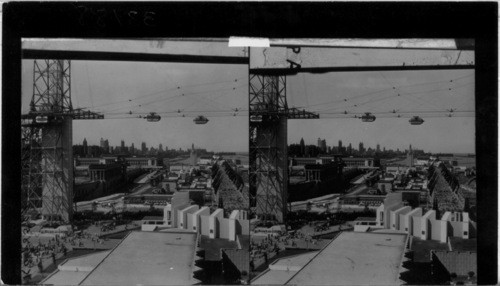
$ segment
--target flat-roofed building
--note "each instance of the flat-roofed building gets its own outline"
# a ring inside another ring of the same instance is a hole
[[[293,158],[292,161],[292,165],[297,166],[303,166],[311,164],[320,164],[320,160],[319,162],[318,158],[304,158],[301,157],[297,158]]]
[[[125,158],[125,160],[128,164],[129,166],[133,166],[145,168],[155,168],[158,166],[156,158],[140,157],[127,157],[129,158]]]
[[[74,259],[71,259],[59,266],[53,274],[40,283],[43,284],[66,285],[187,285],[197,284],[201,281],[193,277],[198,269],[195,265],[197,242],[197,234],[193,232],[152,232],[132,231],[112,250]]]
[[[388,165],[387,167],[386,165],[385,172],[388,174],[394,175],[395,176],[401,174],[405,174],[408,170],[409,169],[407,166],[401,165]]]
[[[407,243],[408,235],[397,233],[349,232],[342,232],[337,238],[332,241],[300,269],[297,273],[287,280],[283,279],[279,284],[308,285],[398,285],[405,283],[400,278],[400,272],[402,268],[403,257]],[[274,281],[272,279],[263,282]]]
[[[82,256],[76,258],[72,258],[68,259],[59,265],[56,271],[55,271],[46,278],[40,282],[40,284],[57,285],[79,285],[90,273],[109,253],[111,251],[103,251],[101,252],[95,253]]]
[[[146,216],[140,221],[142,222],[141,229],[143,231],[152,231],[156,230],[158,226],[163,227],[163,226],[167,226],[165,221],[164,221],[162,216]]]
[[[126,166],[121,164],[93,164],[89,166],[89,176],[92,181],[100,181],[98,180],[106,181],[110,183],[115,183],[116,180],[126,180]]]
[[[374,158],[358,158],[349,157],[345,158],[342,158],[342,160],[345,164],[346,168],[359,167],[375,167],[375,162]]]
[[[270,264],[267,270],[266,270],[252,280],[251,285],[283,285],[289,280],[311,260],[315,256],[318,254],[318,251],[311,252],[302,254],[279,259]]]
[[[198,159],[198,164],[201,165],[207,165],[211,164],[213,159],[212,156],[200,156]]]
[[[304,166],[305,170],[305,176],[307,181],[322,181],[335,178],[336,177],[340,176],[342,171],[338,164],[327,164],[323,165],[319,164],[308,164]]]
[[[92,164],[105,164],[105,162],[103,158],[95,157],[97,158],[85,158],[77,157],[75,158],[74,159],[74,166],[88,166]]]
[[[189,232],[143,232],[133,231],[118,245],[103,260],[79,285],[189,285],[201,282],[193,277],[193,273],[196,269],[194,263],[197,238],[197,234]]]

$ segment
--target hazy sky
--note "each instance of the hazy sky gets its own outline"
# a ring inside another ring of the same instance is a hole
[[[386,148],[405,150],[411,143],[414,148],[435,152],[475,153],[475,117],[445,117],[450,109],[457,111],[474,111],[474,70],[441,70],[439,71],[394,71],[354,73],[350,72],[342,72],[323,74],[305,74],[287,78],[288,87],[287,96],[289,106],[303,107],[308,110],[319,112],[321,120],[288,120],[288,143],[298,143],[303,136],[306,144],[316,144],[318,137],[326,139],[327,145],[338,145],[338,140],[342,140],[345,147],[350,143],[357,149],[360,141],[364,143],[365,148],[375,148],[377,143]],[[364,112],[379,113],[376,120],[371,123],[362,122],[360,119],[344,117],[363,114]],[[407,117],[421,116],[426,121],[421,125],[410,125],[407,118],[396,118],[397,114]],[[346,111],[349,115],[338,115]],[[473,116],[475,113],[466,113]],[[396,109],[396,114],[391,114]]]
[[[90,144],[98,144],[101,137],[109,139],[111,146],[117,146],[123,138],[127,147],[132,143],[139,148],[142,141],[157,148],[160,143],[171,148],[189,148],[191,144],[214,151],[248,151],[248,67],[244,65],[231,65],[82,61],[72,61],[72,99],[74,108],[83,107],[105,113],[106,120],[74,121],[73,143],[80,144],[85,137]],[[361,140],[366,148],[375,147],[378,142],[382,147],[406,149],[410,143],[415,148],[433,152],[475,153],[474,117],[430,118],[448,114],[447,109],[474,111],[474,70],[442,70],[437,71],[359,72],[338,72],[322,74],[302,74],[287,77],[287,96],[289,106],[303,107],[308,110],[319,112],[322,119],[314,120],[289,120],[288,143],[298,143],[303,136],[307,144],[316,144],[318,137],[325,138],[329,146],[338,144],[341,139],[346,147],[350,141],[356,149]],[[23,60],[23,113],[27,112],[33,90],[32,83],[33,60]],[[354,118],[338,118],[345,110],[349,113],[348,117],[366,112],[378,114],[374,123],[364,123]],[[418,127],[410,125],[407,118],[382,118],[396,114],[380,114],[395,110],[404,117],[419,115],[426,121]],[[133,117],[151,112],[161,113],[162,121],[155,123]],[[192,119],[197,115],[205,115],[210,121],[205,125],[195,125]]]
[[[171,148],[190,148],[192,143],[201,148],[216,151],[231,151],[248,152],[248,112],[238,112],[235,117],[233,109],[248,110],[248,67],[244,65],[235,65],[151,63],[86,61],[72,61],[71,71],[73,108],[84,107],[104,113],[106,120],[74,120],[73,144],[81,144],[85,137],[90,144],[98,144],[101,137],[109,140],[111,146],[118,146],[122,138],[129,147],[133,142],[137,149],[143,141],[157,149],[160,143]],[[24,60],[23,65],[23,112],[26,112],[32,93],[32,77],[33,61]],[[151,112],[163,113],[161,121],[152,123],[134,116]],[[206,125],[196,125],[192,119],[198,115],[204,115],[210,120]],[[173,117],[183,115],[187,117]],[[134,114],[128,115],[131,110]]]

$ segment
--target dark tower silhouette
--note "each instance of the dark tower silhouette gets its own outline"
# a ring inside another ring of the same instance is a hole
[[[83,150],[84,156],[87,156],[88,154],[88,144],[86,138],[84,138],[83,143]]]
[[[302,157],[305,156],[305,145],[304,140],[305,139],[301,138],[300,143],[300,154]]]

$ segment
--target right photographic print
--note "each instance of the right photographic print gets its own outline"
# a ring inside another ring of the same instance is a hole
[[[257,285],[401,285],[405,284],[460,285],[477,284],[476,132],[475,87],[475,43],[473,39],[270,39],[270,47],[256,47],[249,50],[249,122],[250,252],[250,283]]]

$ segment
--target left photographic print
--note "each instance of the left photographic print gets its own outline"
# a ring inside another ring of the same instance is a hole
[[[248,52],[247,48],[228,48],[227,42],[214,39],[139,39],[135,40],[47,39],[22,39],[22,171],[22,231],[22,284],[78,285],[135,285],[247,284],[249,270],[249,185]]]

